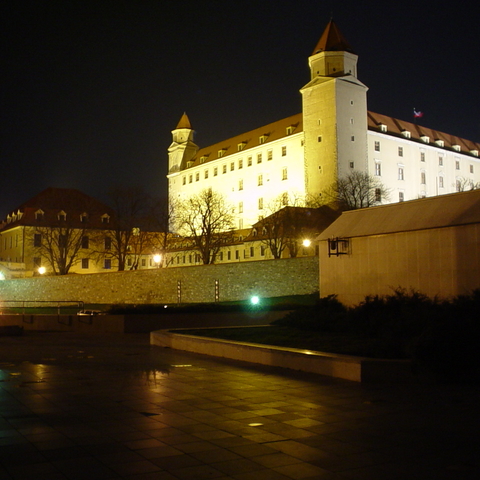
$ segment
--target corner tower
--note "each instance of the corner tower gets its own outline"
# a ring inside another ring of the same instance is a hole
[[[198,147],[193,141],[194,130],[192,128],[188,116],[184,112],[176,128],[172,132],[172,143],[168,149],[169,159],[169,174],[177,172],[186,167],[186,162],[190,161],[196,154]]]
[[[367,87],[357,79],[357,56],[341,33],[336,24],[331,19],[309,59],[311,81],[301,89],[303,101],[303,119],[305,143],[306,192],[311,195],[317,195],[326,189],[340,177],[348,175],[352,170],[367,171],[367,106],[366,97]]]

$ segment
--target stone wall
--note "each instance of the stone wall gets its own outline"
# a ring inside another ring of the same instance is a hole
[[[0,300],[82,301],[88,304],[148,304],[177,303],[179,290],[182,303],[215,302],[216,281],[218,281],[219,301],[242,300],[254,295],[262,297],[271,297],[309,294],[318,291],[319,285],[318,256],[286,259],[199,266],[134,271],[32,278],[6,280],[0,283]]]

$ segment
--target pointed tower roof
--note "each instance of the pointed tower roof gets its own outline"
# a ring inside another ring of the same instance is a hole
[[[190,121],[186,113],[184,112],[176,128],[177,129],[192,129]]]
[[[312,54],[313,55],[323,51],[346,51],[351,53],[355,53],[333,20],[330,20],[314,50]]]

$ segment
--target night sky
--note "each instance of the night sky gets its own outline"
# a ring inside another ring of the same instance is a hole
[[[425,112],[420,124],[480,142],[480,42],[477,16],[465,7],[460,11],[437,2],[272,0],[254,1],[121,1],[35,1],[9,0],[0,7],[2,37],[0,217],[49,186],[77,188],[104,201],[108,191],[117,186],[143,186],[151,195],[166,196],[167,149],[171,141],[171,132],[185,110],[196,132],[195,142],[201,147],[302,111],[299,89],[309,81],[308,59],[331,15],[359,57],[358,78],[369,87],[368,110],[411,121],[413,107]]]

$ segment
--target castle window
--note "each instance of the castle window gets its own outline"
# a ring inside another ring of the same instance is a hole
[[[262,154],[260,153],[258,154],[257,155],[257,164],[262,163]]]
[[[354,119],[352,118],[350,118],[350,124],[354,124]]]
[[[195,176],[195,180],[198,181],[199,181],[200,177],[200,175],[198,171]]]
[[[405,138],[411,138],[411,132],[407,130],[403,130],[402,133],[403,134]]]
[[[261,210],[263,209],[263,198],[259,198],[258,201],[258,209]]]
[[[399,146],[398,149],[398,155],[399,157],[403,157],[403,147]]]
[[[460,182],[460,180],[456,180],[456,191],[459,192],[462,190],[461,180]]]
[[[235,167],[235,163],[233,162],[231,162],[230,166],[230,170],[233,171],[234,171]]]
[[[187,168],[189,168],[193,166],[194,164],[194,162],[192,161],[188,161],[187,164]]]
[[[64,211],[60,211],[62,212],[59,212],[58,216],[58,220],[61,221],[66,221],[66,213]]]
[[[263,245],[261,245],[260,248],[260,254],[261,256],[265,256],[266,247]]]
[[[282,204],[283,206],[287,206],[288,204],[288,192],[284,192],[282,195]]]
[[[443,176],[439,176],[439,186],[440,188],[444,188],[444,180]]]
[[[247,158],[247,166],[252,166],[252,157],[250,156],[248,157]]]
[[[208,179],[209,175],[209,171],[207,170],[205,170],[204,173],[204,178],[207,179]]]
[[[218,174],[218,167],[215,167],[214,170],[214,176],[217,176]]]
[[[268,150],[267,153],[267,160],[269,161],[273,159],[273,152],[272,150]]]
[[[259,175],[258,178],[258,186],[262,186],[263,184],[263,175]]]
[[[349,165],[352,170],[354,167],[354,162],[349,162]]]
[[[34,235],[34,247],[41,247],[42,243],[42,235],[38,233],[37,233],[35,234]]]
[[[440,147],[444,147],[444,141],[439,139],[438,139],[434,141],[436,142],[435,143]]]
[[[39,210],[35,212],[35,220],[40,221],[44,219],[44,212],[41,210]]]
[[[457,151],[458,153],[459,151],[460,153],[461,149],[460,145],[452,145],[453,150]]]
[[[399,166],[398,169],[398,180],[404,180],[404,168],[403,166]]]
[[[193,179],[193,175],[190,174],[189,177],[189,183],[192,183]]]
[[[241,169],[243,168],[243,159],[239,159],[238,164],[238,168]]]
[[[374,144],[374,150],[376,151],[380,151],[380,141],[375,141]]]
[[[375,165],[375,175],[377,176],[381,176],[381,164],[380,162],[376,162]]]
[[[318,136],[317,139],[317,140],[319,143],[322,142],[322,136]]]
[[[267,140],[268,139],[268,135],[266,134],[264,134],[259,137],[259,142],[260,144],[264,144]]]
[[[381,132],[385,132],[383,133],[387,132],[387,126],[384,124],[380,124],[380,128]]]
[[[470,168],[470,173],[472,173],[473,175],[474,171],[474,166],[471,164],[469,168]]]
[[[420,152],[420,160],[421,162],[425,162],[425,152]]]
[[[242,142],[237,145],[238,151],[242,151],[245,147],[246,146],[246,142]]]
[[[282,169],[282,180],[287,180],[288,178],[288,174],[287,169],[286,167]]]
[[[405,192],[401,191],[399,193],[399,202],[403,202],[404,200],[404,193]]]
[[[111,259],[104,259],[104,269],[111,269]]]
[[[250,248],[250,257],[253,258],[254,256],[254,248],[252,245]]]
[[[184,175],[182,179],[182,184],[185,185],[186,185],[186,178]]]
[[[239,206],[238,207],[239,213],[243,213],[243,202],[241,202],[243,201],[239,202]]]
[[[376,188],[375,191],[375,201],[377,202],[381,202],[382,199],[381,194],[381,188]]]
[[[420,137],[423,142],[428,144],[429,142],[429,136],[425,135],[423,135]]]
[[[351,136],[351,141],[354,142],[355,141],[355,137],[353,136]]]
[[[475,156],[478,157],[478,150],[471,150],[470,153]]]
[[[87,213],[83,213],[80,217],[81,224],[82,223],[87,223],[88,221],[88,217]]]
[[[287,152],[287,148],[286,146],[282,146],[282,156],[286,156]]]
[[[112,246],[112,242],[111,237],[106,236],[104,239],[104,249],[106,250],[110,250]]]
[[[227,167],[225,163],[222,167],[222,173],[225,174],[227,173]]]
[[[208,156],[209,155],[204,155],[200,157],[200,163],[204,163],[207,160]]]
[[[295,127],[292,125],[291,125],[286,128],[286,135],[291,135],[294,131]]]
[[[461,161],[457,160],[455,162],[455,168],[456,170],[460,170],[460,162]]]
[[[425,172],[421,172],[421,184],[426,184],[426,174]]]
[[[226,152],[226,149],[220,149],[218,152],[218,158],[220,158],[224,156]]]
[[[101,217],[101,220],[102,224],[108,224],[110,219],[109,215],[105,214]]]
[[[88,269],[89,267],[89,259],[87,258],[83,258],[81,261],[82,270],[83,269]]]
[[[82,239],[81,244],[81,248],[86,249],[90,248],[89,247],[89,237],[87,236],[83,236]]]
[[[243,179],[239,180],[239,190],[243,190],[243,184],[244,186],[243,181]]]

